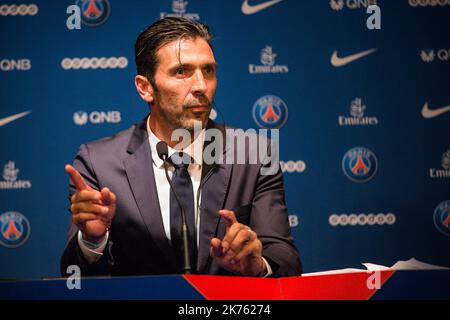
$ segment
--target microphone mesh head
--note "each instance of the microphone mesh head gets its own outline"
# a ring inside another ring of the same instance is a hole
[[[156,147],[159,158],[161,158],[163,160],[168,157],[168,148],[167,144],[163,141],[161,141],[157,143]]]

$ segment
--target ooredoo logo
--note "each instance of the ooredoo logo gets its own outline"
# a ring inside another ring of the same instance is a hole
[[[61,61],[61,65],[63,69],[67,70],[94,69],[115,69],[117,68],[122,69],[128,67],[128,59],[125,57],[108,57],[110,58],[103,57],[99,58],[95,57],[89,58],[85,57],[83,58],[65,58]]]
[[[300,173],[305,171],[306,170],[306,166],[305,162],[301,160],[295,161],[290,160],[288,161],[280,161],[280,165],[282,172],[292,173],[297,172],[299,172]]]
[[[329,218],[329,224],[334,227],[339,226],[360,226],[371,225],[369,226],[378,225],[391,225],[395,224],[396,220],[395,214],[391,213],[383,214],[385,213],[371,214],[373,213],[367,214],[362,213],[360,214],[331,214]]]
[[[38,6],[35,4],[26,4],[28,5],[23,4],[19,5],[12,4],[10,5],[0,5],[0,16],[24,16],[28,15],[33,16],[37,14],[39,10]]]
[[[409,0],[409,5],[412,7],[425,7],[432,6],[430,7],[443,6],[449,6],[450,4],[450,0]]]

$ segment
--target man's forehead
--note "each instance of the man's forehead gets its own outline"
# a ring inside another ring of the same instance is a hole
[[[186,63],[190,63],[190,61],[183,61],[193,59],[198,60],[202,60],[201,63],[215,63],[214,55],[212,50],[207,41],[202,38],[199,37],[195,38],[183,38],[172,41],[165,44],[159,48],[157,52],[160,62],[164,62],[172,64]]]

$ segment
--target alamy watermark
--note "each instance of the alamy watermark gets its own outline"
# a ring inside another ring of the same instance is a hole
[[[274,175],[280,170],[279,151],[279,129],[260,129],[257,131],[254,129],[235,129],[229,128],[222,130],[215,128],[210,128],[203,130],[202,125],[200,121],[194,121],[193,131],[180,128],[173,131],[171,137],[171,141],[178,142],[174,149],[181,150],[190,145],[193,137],[198,138],[202,133],[205,145],[203,151],[202,158],[204,163],[209,165],[218,164],[250,164],[261,165],[260,171],[261,175]],[[187,160],[175,155],[171,157],[173,162],[179,164]]]
[[[381,289],[381,271],[377,270],[375,271],[369,272],[369,277],[367,278],[366,285],[369,290],[377,290]]]
[[[81,290],[81,270],[79,266],[77,265],[70,265],[69,267],[68,265],[66,272],[69,276],[66,281],[66,285],[69,290]]]
[[[373,29],[380,30],[381,28],[381,10],[379,6],[377,5],[371,5],[367,7],[366,12],[368,14],[372,14],[367,18],[366,23],[366,25],[369,30],[375,30]]]
[[[77,5],[71,5],[67,7],[66,12],[69,15],[66,21],[66,27],[70,30],[77,29],[75,30],[80,30],[81,28],[81,10],[79,6]]]

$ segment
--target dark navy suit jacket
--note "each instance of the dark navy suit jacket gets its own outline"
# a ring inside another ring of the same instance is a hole
[[[146,119],[128,129],[110,137],[82,145],[74,161],[74,166],[92,188],[99,190],[106,186],[117,195],[117,210],[111,226],[108,243],[101,260],[91,264],[86,261],[78,245],[77,236],[77,226],[70,224],[67,245],[61,257],[61,274],[66,277],[66,270],[69,265],[79,265],[83,276],[100,275],[141,275],[177,273],[179,264],[166,236],[163,225],[153,171],[151,150],[149,146]],[[288,221],[282,174],[280,169],[273,175],[261,175],[260,169],[262,165],[258,160],[258,164],[203,164],[202,170],[199,244],[196,265],[196,273],[205,274],[231,274],[218,266],[209,255],[210,241],[217,231],[217,237],[223,238],[226,227],[225,220],[219,219],[218,210],[225,208],[236,211],[238,221],[251,227],[257,234],[263,245],[263,255],[272,267],[274,276],[286,276],[301,275],[302,269],[299,254],[293,242]],[[224,127],[210,121],[207,127],[219,129],[225,135]],[[77,191],[71,183],[69,197]],[[247,147],[248,154],[258,151],[252,147]],[[224,143],[223,154],[228,150]]]

